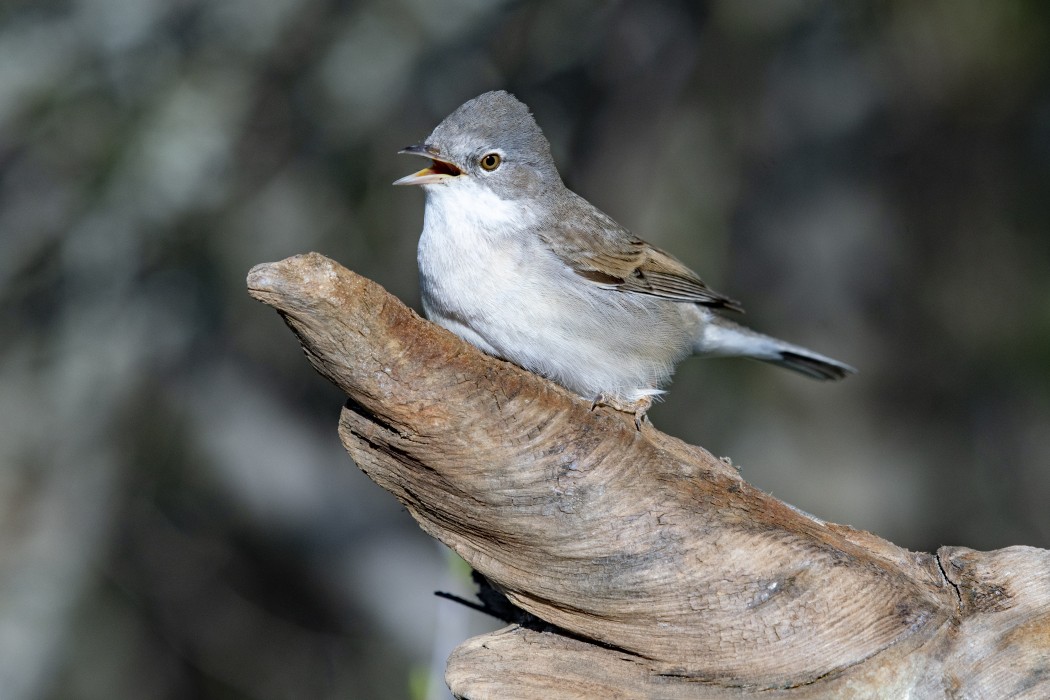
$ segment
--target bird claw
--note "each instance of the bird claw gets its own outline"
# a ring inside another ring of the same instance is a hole
[[[648,419],[646,414],[653,402],[652,397],[648,396],[644,396],[633,402],[629,402],[614,396],[608,396],[604,393],[596,396],[592,401],[591,410],[595,410],[598,406],[603,405],[625,413],[629,413],[633,415],[635,424],[637,430],[641,430],[642,424]]]

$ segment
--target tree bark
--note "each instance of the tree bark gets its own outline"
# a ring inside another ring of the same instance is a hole
[[[378,286],[315,253],[255,267],[247,277],[251,295],[275,308],[295,333],[314,367],[349,395],[338,426],[344,445],[359,467],[402,502],[424,530],[453,549],[519,607],[551,625],[546,629],[514,626],[464,642],[450,657],[445,680],[459,698],[723,698],[761,694],[767,697],[885,697],[960,698],[1050,697],[1050,552],[1021,546],[985,553],[947,546],[934,554],[909,552],[871,534],[819,520],[748,485],[731,465],[646,425],[637,430],[631,416],[599,407],[527,371],[486,355],[420,317]]]

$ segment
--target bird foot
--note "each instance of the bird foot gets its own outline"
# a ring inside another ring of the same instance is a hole
[[[636,429],[641,430],[642,425],[647,419],[647,413],[653,402],[652,396],[644,396],[632,402],[623,399],[615,396],[610,396],[603,393],[595,397],[592,402],[591,409],[592,411],[600,405],[608,406],[618,411],[628,413],[633,415]]]

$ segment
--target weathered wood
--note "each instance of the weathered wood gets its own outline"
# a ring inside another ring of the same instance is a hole
[[[466,698],[660,698],[735,697],[759,692],[778,697],[1050,697],[1050,552],[1019,547],[988,553],[946,547],[935,555],[909,552],[875,536],[818,520],[750,486],[725,462],[646,425],[637,431],[630,416],[599,407],[509,363],[491,358],[421,318],[379,287],[315,253],[253,268],[248,279],[251,295],[277,309],[296,334],[313,366],[349,395],[338,429],[348,451],[362,470],[401,501],[425,531],[451,547],[518,605],[565,633],[510,628],[466,642],[451,656],[446,678],[455,695]]]

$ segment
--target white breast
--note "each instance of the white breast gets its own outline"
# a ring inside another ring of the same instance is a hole
[[[458,182],[428,186],[424,225],[418,248],[418,257],[423,305],[428,317],[493,354],[499,354],[495,347],[473,329],[498,321],[502,315],[500,311],[530,287],[528,280],[536,275],[525,263],[524,241],[519,231],[533,222],[529,212],[515,202],[502,200],[490,190],[464,178]]]

